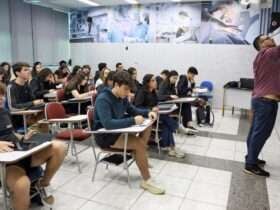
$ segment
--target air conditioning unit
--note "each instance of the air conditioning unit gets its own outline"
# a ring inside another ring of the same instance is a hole
[[[247,9],[254,8],[271,8],[273,3],[273,0],[240,0],[240,4],[243,8]]]

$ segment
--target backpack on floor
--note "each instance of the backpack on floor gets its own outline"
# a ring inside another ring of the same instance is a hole
[[[207,105],[203,106],[198,106],[196,110],[196,115],[197,123],[198,125],[203,124],[213,126],[214,124],[214,114],[212,110],[211,111],[211,107],[210,105]],[[212,122],[211,120],[212,117]]]

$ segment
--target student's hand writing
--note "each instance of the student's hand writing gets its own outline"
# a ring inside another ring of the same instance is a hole
[[[0,153],[8,152],[12,152],[13,150],[14,144],[10,143],[12,142],[0,141]]]
[[[156,120],[157,118],[157,113],[152,111],[151,113],[150,111],[148,115],[151,120]]]
[[[135,116],[134,119],[136,125],[140,125],[144,122],[144,118],[142,116],[138,115],[139,116]]]

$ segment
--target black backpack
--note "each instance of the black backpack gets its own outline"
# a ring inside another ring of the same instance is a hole
[[[210,105],[207,105],[203,106],[198,106],[196,110],[196,115],[197,123],[198,125],[203,124],[207,124],[211,126],[215,125],[214,124],[214,114],[212,110],[211,111],[211,107]],[[211,119],[211,115],[212,117],[212,122]]]

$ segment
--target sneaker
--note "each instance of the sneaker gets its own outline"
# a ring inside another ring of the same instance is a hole
[[[257,164],[260,165],[265,165],[266,163],[266,161],[265,160],[257,159]]]
[[[192,126],[187,126],[188,130],[189,128],[191,132],[198,133],[200,131]]]
[[[178,131],[181,133],[189,135],[194,135],[195,131],[194,133],[191,129],[188,128],[185,128],[181,123],[178,128]]]
[[[252,165],[246,164],[244,170],[243,169],[244,173],[246,173],[252,175],[256,175],[265,177],[269,177],[270,175],[270,173],[264,170],[257,165]]]
[[[183,152],[177,151],[173,149],[169,151],[168,154],[170,157],[183,158],[185,157],[185,154]]]
[[[156,195],[160,195],[165,194],[165,190],[157,184],[155,183],[150,179],[146,181],[142,181],[140,185],[140,187],[149,192]]]
[[[54,203],[55,201],[54,196],[50,195],[47,195],[47,193],[44,186],[41,185],[41,179],[39,179],[37,183],[35,185],[36,190],[40,193],[42,203],[46,206],[51,207]]]

